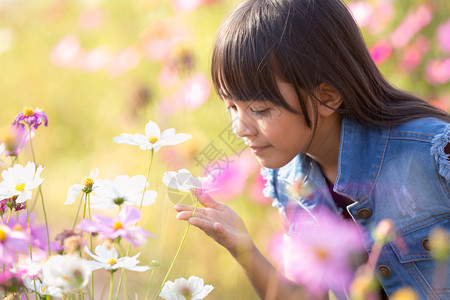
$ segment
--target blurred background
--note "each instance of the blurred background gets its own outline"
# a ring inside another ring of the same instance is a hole
[[[144,133],[145,124],[150,120],[157,122],[162,129],[174,128],[179,132],[192,134],[193,139],[176,146],[163,148],[155,154],[150,177],[150,189],[158,191],[157,203],[144,208],[141,225],[158,236],[132,253],[141,252],[141,264],[148,265],[154,258],[162,264],[150,282],[149,273],[127,274],[130,299],[144,299],[149,284],[155,294],[174,255],[187,224],[176,220],[172,202],[161,180],[163,172],[187,168],[196,176],[204,174],[205,167],[226,168],[233,174],[225,193],[215,195],[216,199],[225,202],[240,213],[261,251],[266,253],[271,235],[282,227],[276,208],[261,193],[264,183],[259,174],[259,168],[249,152],[230,133],[230,121],[221,102],[212,89],[209,73],[212,44],[216,30],[223,19],[240,1],[234,0],[135,0],[131,1],[97,0],[0,0],[0,67],[3,73],[0,80],[0,141],[6,141],[11,121],[24,107],[41,108],[48,114],[49,126],[37,129],[33,144],[37,161],[45,166],[43,189],[52,238],[72,225],[78,203],[65,207],[68,188],[86,178],[92,169],[99,168],[99,179],[113,179],[119,175],[146,175],[151,153],[132,146],[114,143],[112,138],[123,133]],[[361,28],[373,58],[385,76],[395,85],[418,95],[445,110],[450,111],[450,2],[446,0],[369,0],[347,2]],[[258,299],[243,272],[226,251],[195,228],[191,229],[169,280],[196,275],[215,287],[207,299]],[[109,286],[107,272],[96,271],[96,299],[106,299]],[[26,145],[19,157],[19,162],[23,164],[32,159],[30,148]],[[30,202],[39,220],[43,223],[41,206]],[[93,211],[93,214],[115,215],[117,211]],[[0,169],[10,166],[10,159],[1,157],[3,164]]]

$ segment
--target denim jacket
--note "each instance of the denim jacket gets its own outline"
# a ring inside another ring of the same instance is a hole
[[[390,295],[401,287],[412,287],[421,299],[450,299],[450,266],[447,261],[447,267],[438,275],[429,245],[429,233],[438,226],[450,231],[450,166],[449,155],[444,153],[444,148],[450,141],[450,124],[434,118],[426,118],[415,120],[393,128],[373,128],[361,125],[345,117],[342,122],[340,147],[337,179],[334,185],[334,191],[355,201],[346,208],[354,221],[359,225],[365,249],[370,252],[374,243],[372,232],[381,219],[390,218],[394,223],[396,232],[399,238],[383,247],[376,265],[376,274],[387,294]],[[294,231],[293,224],[289,223],[289,211],[308,210],[313,213],[321,206],[326,206],[340,216],[341,210],[334,203],[323,175],[317,163],[304,154],[300,154],[287,164],[279,169],[262,169],[262,175],[267,180],[264,194],[273,199],[273,203],[285,217],[290,232]],[[288,188],[290,184],[301,179],[313,189],[313,193],[302,199],[294,201],[288,197]]]

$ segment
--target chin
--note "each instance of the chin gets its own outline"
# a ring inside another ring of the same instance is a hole
[[[281,155],[259,156],[254,154],[255,157],[261,166],[266,168],[273,169],[277,169],[282,167],[290,163],[298,154],[292,155],[285,155],[287,154]]]
[[[289,161],[285,163],[279,162],[272,160],[270,160],[259,158],[256,156],[256,158],[260,165],[263,167],[271,169],[277,169],[282,167],[288,163]]]

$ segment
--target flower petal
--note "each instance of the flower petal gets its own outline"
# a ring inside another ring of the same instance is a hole
[[[191,134],[179,133],[165,138],[163,139],[162,137],[160,140],[161,145],[164,146],[175,145],[183,142],[192,138]]]
[[[65,200],[64,205],[69,205],[73,203],[78,195],[82,190],[83,186],[79,184],[73,184],[69,189],[66,201]]]
[[[159,127],[155,122],[151,121],[150,121],[146,124],[145,128],[145,132],[147,139],[150,137],[155,137],[159,139],[161,135],[161,132]]]

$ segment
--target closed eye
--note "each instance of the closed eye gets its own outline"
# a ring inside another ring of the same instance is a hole
[[[270,108],[266,108],[268,109],[258,110],[253,110],[252,108],[251,112],[254,116],[258,117],[262,117],[266,116],[270,114]]]

